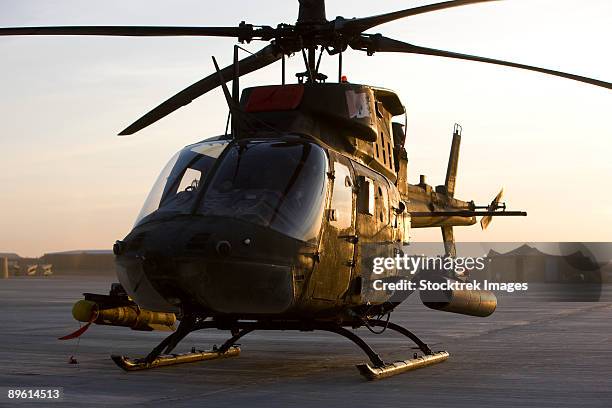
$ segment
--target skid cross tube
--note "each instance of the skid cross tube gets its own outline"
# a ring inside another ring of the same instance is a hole
[[[208,328],[228,329],[236,332],[236,334],[226,341],[218,350],[222,353],[226,351],[242,337],[256,330],[278,330],[282,331],[287,330],[313,331],[317,330],[330,332],[338,334],[350,340],[361,348],[375,366],[379,367],[385,364],[381,358],[363,339],[353,332],[337,324],[332,323],[320,322],[282,321],[276,322],[237,322],[227,323],[211,321],[205,321],[195,325],[194,330],[198,330]],[[413,333],[407,329],[394,323],[375,319],[367,320],[367,324],[371,326],[384,327],[397,332],[407,337],[414,342],[425,355],[430,355],[434,354],[427,344]]]
[[[382,378],[412,369],[442,361],[449,357],[447,352],[434,353],[428,346],[413,333],[407,329],[392,322],[375,319],[348,322],[343,325],[334,322],[308,321],[293,320],[289,321],[247,321],[225,320],[206,320],[203,316],[186,315],[181,321],[177,330],[165,339],[149,353],[145,359],[133,360],[126,357],[113,356],[113,360],[121,367],[129,371],[151,368],[160,366],[230,357],[239,355],[240,351],[235,345],[242,337],[256,330],[270,330],[325,331],[338,334],[350,340],[362,350],[368,357],[372,365],[363,364],[358,366],[363,375],[370,379]],[[423,357],[387,364],[382,359],[367,342],[349,328],[356,329],[363,326],[388,328],[405,336],[415,343],[424,354]],[[212,351],[203,352],[201,351],[184,354],[169,354],[190,332],[212,328],[230,331],[233,335],[218,348],[215,346]]]
[[[221,353],[225,353],[232,346],[242,337],[247,334],[248,334],[256,329],[253,328],[249,328],[251,329],[243,329],[226,341],[218,350]]]
[[[196,320],[195,316],[187,316],[182,319],[176,331],[167,337],[146,356],[145,360],[147,363],[151,363],[160,356],[165,349],[165,353],[170,353],[178,344],[186,336],[193,331]]]
[[[319,329],[322,330],[329,331],[343,336],[354,342],[358,346],[366,353],[372,363],[377,367],[384,366],[384,362],[376,352],[361,338],[354,333],[340,326],[335,327],[331,326],[329,327]]]
[[[343,336],[349,339],[364,351],[372,363],[377,367],[384,365],[384,361],[380,357],[364,340],[351,331],[337,324],[321,322],[302,322],[298,321],[274,322],[236,322],[225,324],[221,322],[217,323],[213,321],[205,321],[195,326],[193,330],[197,330],[214,327],[221,329],[239,330],[236,334],[225,342],[218,350],[221,354],[226,351],[242,337],[251,332],[257,330],[278,330],[282,331],[287,330],[312,331],[318,330],[332,332]]]
[[[367,323],[371,326],[385,327],[389,329],[397,332],[411,339],[419,348],[424,354],[428,355],[432,355],[433,353],[429,346],[425,343],[413,333],[407,329],[394,323],[380,320],[368,320]]]

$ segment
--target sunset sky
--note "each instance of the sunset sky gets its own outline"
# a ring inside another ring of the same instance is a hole
[[[232,39],[198,38],[0,37],[0,151],[0,250],[36,257],[46,252],[76,249],[106,249],[128,233],[152,184],[167,160],[182,146],[223,132],[227,111],[220,89],[208,94],[134,136],[116,137],[118,132],[160,102],[212,72],[212,54],[224,65],[232,61]],[[426,56],[393,54],[369,56],[353,51],[345,54],[345,72],[350,82],[371,84],[396,90],[408,110],[407,148],[410,162],[410,182],[417,183],[419,174],[427,174],[430,184],[443,184],[453,124],[459,121],[464,129],[456,197],[487,204],[503,185],[510,209],[528,211],[528,218],[497,218],[485,233],[478,227],[456,228],[457,241],[612,241],[612,159],[612,91],[582,83],[505,67]],[[370,31],[419,45],[519,62],[612,81],[612,1],[507,0],[424,14],[384,25]],[[0,0],[0,26],[59,25],[235,25],[243,20],[255,24],[294,23],[297,17],[298,0],[141,1],[109,0],[103,2]],[[327,0],[327,18],[371,15],[431,3],[423,1]],[[242,87],[280,82],[280,62],[240,80]],[[439,229],[413,231],[414,240],[439,240]],[[335,79],[337,58],[324,56],[322,71]],[[289,60],[288,73],[304,70],[300,55]],[[254,52],[266,44],[255,42],[244,46]]]

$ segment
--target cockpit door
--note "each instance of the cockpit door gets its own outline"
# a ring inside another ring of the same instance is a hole
[[[355,219],[354,215],[355,201],[353,189],[354,179],[349,161],[342,156],[329,153],[333,168],[330,174],[331,198],[326,210],[323,234],[320,247],[319,261],[315,267],[313,275],[313,298],[331,301],[337,301],[344,296],[348,289],[354,264],[355,228]]]
[[[393,257],[397,254],[394,234],[395,222],[395,216],[391,211],[389,193],[390,185],[386,178],[380,174],[360,164],[352,162],[355,174],[357,187],[356,201],[357,205],[356,212],[356,234],[358,238],[358,245],[356,249],[356,259],[355,274],[360,284],[351,294],[361,296],[360,302],[382,303],[388,299],[392,292],[374,290],[373,281],[380,279],[388,279],[398,274],[395,269],[386,269],[383,274],[375,274],[372,267],[374,258],[383,257]]]

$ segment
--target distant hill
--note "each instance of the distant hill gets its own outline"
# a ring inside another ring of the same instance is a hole
[[[54,275],[102,275],[115,276],[115,270],[114,255],[112,250],[98,249],[92,250],[75,250],[45,253],[43,256],[34,258],[22,257],[15,253],[11,252],[0,252],[0,258],[7,257],[9,262],[9,267],[13,268],[11,274],[20,275],[24,275],[26,270],[33,265],[52,265],[52,271]]]
[[[110,250],[71,250],[44,254],[40,259],[41,263],[53,265],[54,274],[60,275],[73,274],[100,275],[115,275],[114,253]]]
[[[21,258],[18,254],[14,253],[4,252],[0,252],[0,258],[8,257],[9,261],[15,261],[21,259]]]

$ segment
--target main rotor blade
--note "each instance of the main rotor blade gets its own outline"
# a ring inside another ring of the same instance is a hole
[[[612,83],[573,74],[532,66],[500,60],[447,51],[418,46],[412,44],[399,41],[379,35],[362,35],[359,39],[354,41],[350,44],[353,49],[365,50],[369,53],[378,52],[397,52],[437,56],[450,58],[467,60],[505,66],[534,71],[582,82],[610,89],[612,89]]]
[[[146,127],[173,112],[183,106],[188,104],[198,97],[221,85],[222,81],[221,78],[226,82],[232,80],[235,65],[231,64],[220,71],[220,73],[214,73],[197,82],[170,98],[149,112],[118,134],[121,135],[130,135]],[[276,45],[272,44],[255,53],[239,61],[240,70],[239,75],[241,76],[260,69],[277,61],[282,58],[282,52]]]
[[[369,17],[346,20],[337,22],[336,29],[357,34],[357,33],[361,33],[373,27],[399,19],[406,17],[444,9],[479,3],[488,2],[498,0],[457,0],[455,1],[449,1],[398,11]]]
[[[245,29],[252,31],[252,26],[245,25],[241,27],[179,27],[147,26],[69,26],[47,27],[20,27],[0,28],[0,35],[4,36],[13,35],[85,35],[108,36],[208,36],[231,37],[240,37],[245,33]]]

